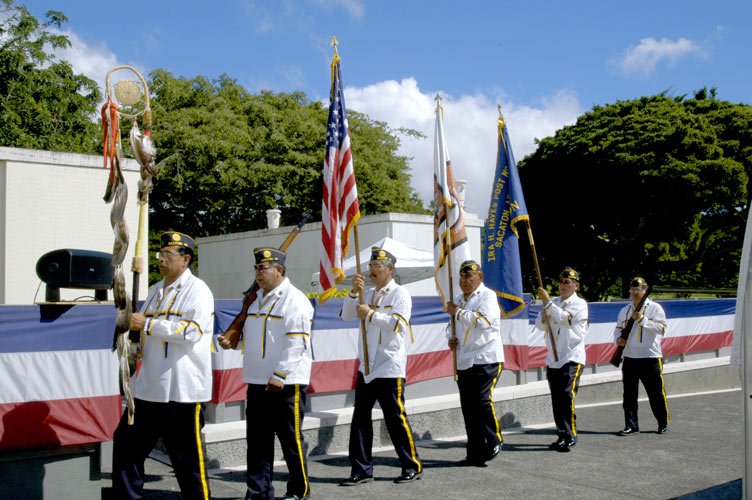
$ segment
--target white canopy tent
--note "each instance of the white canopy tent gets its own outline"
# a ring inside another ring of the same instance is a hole
[[[361,269],[368,283],[367,265],[370,260],[372,246],[381,248],[393,254],[396,258],[394,278],[396,282],[402,285],[434,277],[433,249],[427,250],[403,243],[388,237],[385,237],[363,248],[360,253]],[[344,268],[346,279],[345,283],[349,286],[349,279],[357,272],[355,254],[344,261]],[[312,274],[312,286],[318,286],[319,278],[319,272]]]

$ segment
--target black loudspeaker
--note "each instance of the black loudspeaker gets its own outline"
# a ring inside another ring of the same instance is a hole
[[[111,288],[114,273],[114,269],[111,264],[112,254],[103,252],[74,249],[62,249],[49,252],[40,257],[36,265],[36,272],[39,277],[46,285],[45,301],[50,302],[57,302],[61,299],[59,288],[94,289],[96,300],[107,300],[107,290]]]

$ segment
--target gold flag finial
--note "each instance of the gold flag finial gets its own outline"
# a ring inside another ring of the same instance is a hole
[[[440,109],[442,110],[442,116],[443,114],[443,108],[441,105],[442,98],[441,97],[438,91],[434,99],[437,103],[437,110]]]
[[[505,124],[505,122],[501,108],[500,104],[497,104],[498,111],[499,115],[499,117],[497,121],[498,123],[499,132],[501,135],[501,131]]]
[[[332,38],[330,45],[334,47],[334,54],[332,64],[337,64],[335,63],[341,59],[338,55],[337,45],[340,43],[337,40],[335,35],[333,35]]]

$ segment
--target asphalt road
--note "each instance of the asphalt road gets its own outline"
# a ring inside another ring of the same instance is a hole
[[[374,454],[375,481],[354,487],[339,487],[338,482],[349,474],[349,463],[344,456],[309,461],[311,498],[324,500],[341,498],[377,500],[418,499],[484,499],[489,498],[550,499],[624,499],[629,498],[666,499],[670,498],[705,499],[741,498],[744,451],[742,394],[740,390],[669,398],[670,423],[668,434],[655,433],[657,426],[646,401],[640,401],[641,434],[624,437],[615,435],[623,426],[623,414],[619,403],[577,408],[578,443],[569,454],[549,450],[548,446],[555,438],[552,427],[505,430],[503,452],[485,467],[457,467],[456,462],[465,456],[465,442],[462,436],[448,441],[417,442],[424,466],[423,479],[407,484],[394,484],[393,480],[401,471],[394,451],[388,449]],[[181,498],[171,467],[151,458],[146,461],[148,499],[175,500]],[[244,471],[210,471],[210,486],[214,500],[243,499],[245,492]],[[275,494],[281,497],[286,491],[287,470],[284,463],[275,465]],[[110,473],[104,472],[102,499],[111,499]]]

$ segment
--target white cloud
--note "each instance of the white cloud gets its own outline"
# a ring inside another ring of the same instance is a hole
[[[63,31],[52,29],[49,31],[67,36],[71,43],[69,47],[53,49],[47,46],[47,50],[53,53],[57,61],[64,60],[69,63],[76,74],[83,74],[97,83],[104,98],[106,98],[106,75],[114,67],[126,64],[118,60],[117,55],[110,51],[106,43],[102,42],[95,45],[89,45],[75,33],[69,30]],[[110,79],[110,84],[114,87],[116,83],[124,79],[138,81],[137,76],[130,70],[119,70],[112,73]],[[136,64],[132,66],[148,79],[148,76],[144,67]]]
[[[362,0],[314,0],[314,3],[327,8],[327,10],[336,10],[341,8],[348,12],[351,19],[361,20],[365,15],[365,6]]]
[[[283,68],[280,71],[284,77],[289,87],[294,88],[301,88],[305,86],[305,76],[303,70],[297,65],[290,65]]]
[[[68,61],[75,74],[82,74],[97,82],[100,88],[104,93],[106,73],[110,69],[118,65],[117,56],[107,48],[106,43],[102,42],[96,45],[87,45],[77,34],[70,30],[60,30],[54,27],[50,27],[46,30],[55,35],[64,35],[70,40],[70,47],[54,48],[49,45],[45,45],[45,53],[54,55],[55,61]],[[0,12],[0,23],[8,18],[8,12]],[[1,41],[8,34],[0,34]]]
[[[453,96],[439,90],[444,108],[445,134],[456,177],[468,180],[466,209],[485,217],[494,173],[497,142],[497,104],[501,104],[509,128],[513,150],[518,161],[536,149],[535,139],[549,136],[564,125],[574,123],[583,110],[576,96],[569,91],[561,91],[533,105],[520,105],[513,102],[500,90],[494,97],[482,94]],[[348,109],[366,113],[373,119],[385,122],[394,129],[402,127],[415,129],[426,135],[425,139],[402,137],[399,154],[411,157],[412,183],[426,204],[432,199],[434,114],[436,91],[421,91],[415,78],[406,78],[399,82],[390,80],[360,88],[346,87],[345,92]],[[122,63],[106,44],[88,45],[73,32],[63,32],[71,41],[71,48],[55,51],[57,58],[69,61],[75,73],[82,73],[96,81],[104,89],[106,72],[110,69]],[[290,66],[282,71],[291,82],[301,77],[297,67]],[[130,71],[118,71],[112,75],[111,85],[124,78],[135,79]],[[144,68],[136,67],[142,74]]]
[[[358,0],[334,0],[334,5],[341,5],[349,14],[352,19],[362,19],[365,14],[365,6],[362,1]]]
[[[608,64],[614,66],[624,75],[636,74],[642,76],[646,76],[652,73],[661,61],[666,60],[670,66],[675,65],[678,59],[685,56],[695,54],[702,54],[702,48],[694,42],[682,37],[675,41],[663,37],[660,41],[651,37],[642,39],[638,45],[627,49],[621,58],[608,60]]]
[[[65,60],[70,64],[74,72],[82,74],[96,81],[104,93],[105,85],[105,78],[108,71],[119,64],[116,55],[109,50],[104,42],[91,46],[87,45],[79,36],[72,32],[68,31],[60,33],[68,37],[71,43],[70,47],[53,50],[57,60]]]
[[[486,217],[495,168],[497,141],[498,102],[501,106],[509,129],[513,150],[518,161],[536,149],[535,139],[549,136],[564,125],[573,123],[583,111],[576,96],[564,90],[540,102],[540,106],[521,106],[497,97],[490,97],[480,94],[455,97],[440,91],[444,113],[445,136],[456,177],[467,181],[466,211]],[[418,130],[427,136],[424,140],[403,136],[399,153],[412,158],[412,183],[426,204],[432,199],[433,175],[433,150],[435,115],[435,92],[422,92],[414,78],[405,78],[401,82],[386,81],[360,88],[349,87],[345,89],[347,108],[368,114],[373,119],[386,122],[392,128],[406,127]]]
[[[263,34],[274,32],[281,29],[288,29],[292,26],[309,32],[309,26],[317,24],[314,15],[317,11],[323,11],[328,14],[346,12],[350,20],[361,21],[365,16],[365,3],[361,0],[307,0],[308,5],[313,6],[313,13],[308,9],[302,8],[298,0],[287,0],[272,2],[268,2],[253,0],[245,0],[245,9],[249,19],[256,24],[256,33]]]
[[[277,26],[275,22],[272,17],[267,15],[262,15],[257,20],[257,25],[256,32],[260,34],[267,33],[271,32],[275,30]]]

